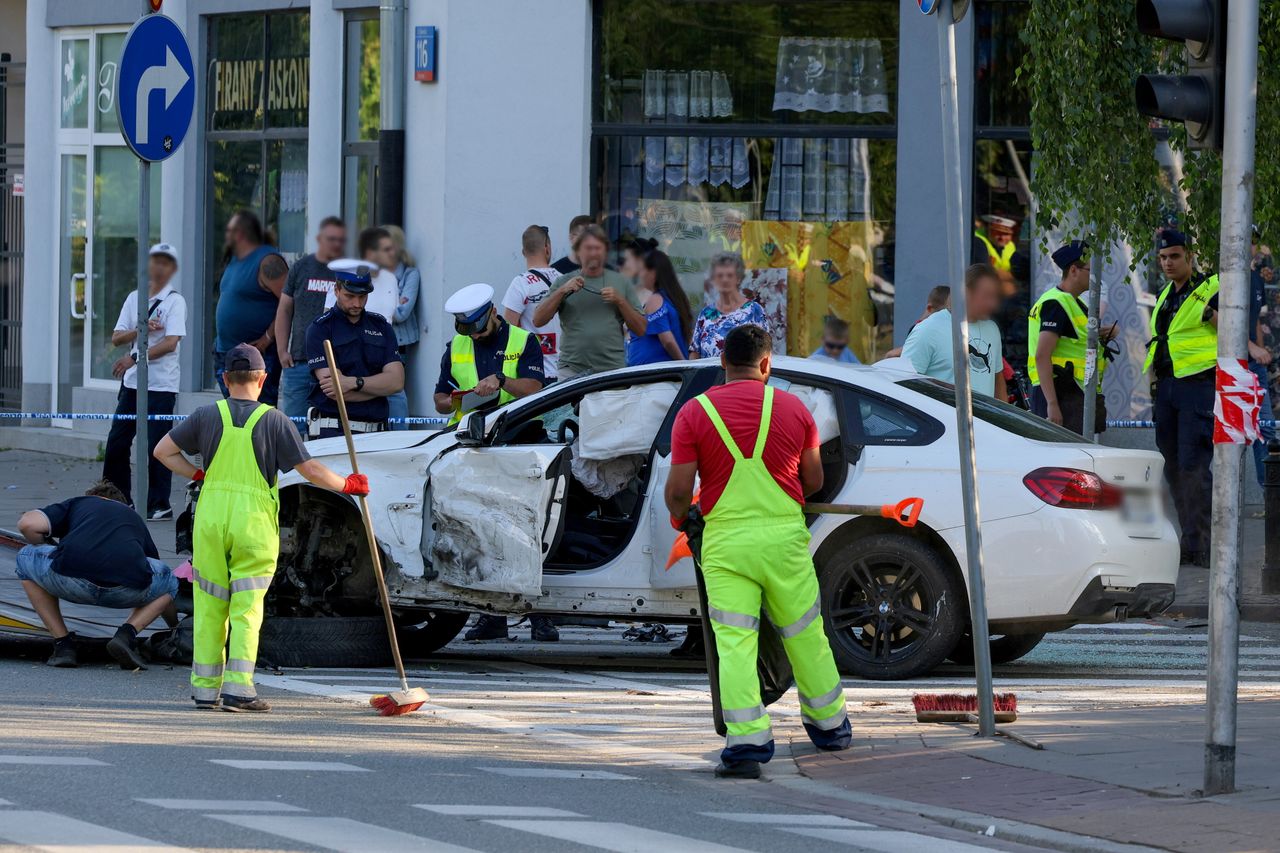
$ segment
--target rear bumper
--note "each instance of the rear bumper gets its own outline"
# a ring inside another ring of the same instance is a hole
[[[1175,598],[1175,583],[1143,583],[1131,588],[1104,587],[1101,578],[1095,578],[1078,597],[1068,613],[1079,622],[1106,621],[1129,617],[1146,617],[1160,614],[1170,607]]]

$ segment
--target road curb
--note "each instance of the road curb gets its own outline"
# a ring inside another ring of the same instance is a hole
[[[960,810],[849,790],[812,779],[804,774],[796,763],[794,754],[790,760],[772,766],[769,782],[811,796],[823,796],[861,805],[919,816],[948,827],[977,834],[982,838],[991,826],[995,828],[994,838],[1070,853],[1163,853],[1162,849],[1076,834],[1033,824]]]
[[[1280,603],[1255,603],[1245,602],[1238,605],[1241,618],[1246,621],[1280,622]],[[1164,617],[1194,619],[1207,619],[1209,614],[1208,604],[1196,604],[1180,605],[1176,603],[1159,616]]]

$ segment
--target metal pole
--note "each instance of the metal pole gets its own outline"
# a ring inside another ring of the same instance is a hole
[[[1242,362],[1247,355],[1247,297],[1250,272],[1249,251],[1253,208],[1259,9],[1258,0],[1233,0],[1227,8],[1227,23],[1221,225],[1220,287],[1218,319],[1218,359]],[[1206,744],[1203,793],[1207,796],[1234,791],[1236,740],[1239,625],[1237,601],[1241,540],[1239,523],[1244,445],[1232,443],[1214,444],[1213,475]]]
[[[1088,310],[1086,362],[1085,367],[1083,420],[1080,431],[1084,437],[1095,442],[1098,438],[1094,428],[1096,416],[1096,392],[1098,369],[1100,322],[1100,296],[1103,265],[1101,246],[1094,246],[1091,261]]]
[[[405,0],[383,0],[380,7],[380,115],[378,181],[378,218],[381,223],[403,225],[405,131],[404,126],[405,96],[405,77],[407,70],[407,11]]]
[[[133,497],[134,507],[145,520],[147,516],[149,471],[148,374],[148,328],[149,286],[148,265],[150,206],[150,162],[139,159],[139,204],[137,262],[138,267],[137,288],[137,336],[136,343],[138,356],[136,368],[137,392],[136,397],[137,411]]]
[[[985,597],[973,427],[972,402],[969,372],[966,296],[964,282],[967,214],[963,210],[955,39],[951,0],[943,0],[938,12],[941,101],[943,117],[943,155],[948,251],[948,277],[951,282],[952,331],[958,447],[966,536],[966,550],[980,736],[995,736],[995,727],[988,624]]]

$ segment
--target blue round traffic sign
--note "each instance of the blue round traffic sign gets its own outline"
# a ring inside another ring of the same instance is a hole
[[[941,4],[941,0],[917,0],[920,11],[926,15],[931,15],[937,12],[938,9]]]
[[[127,143],[140,159],[156,162],[166,159],[176,151],[188,131],[194,111],[196,82],[192,55],[184,35],[175,22],[165,15],[153,14],[142,17],[127,34],[119,63],[117,99],[120,128]]]

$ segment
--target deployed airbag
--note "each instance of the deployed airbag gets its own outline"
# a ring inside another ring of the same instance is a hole
[[[679,390],[679,382],[672,381],[612,389],[587,394],[582,399],[579,410],[580,438],[580,458],[587,460],[611,460],[620,456],[632,454],[648,454]]]

